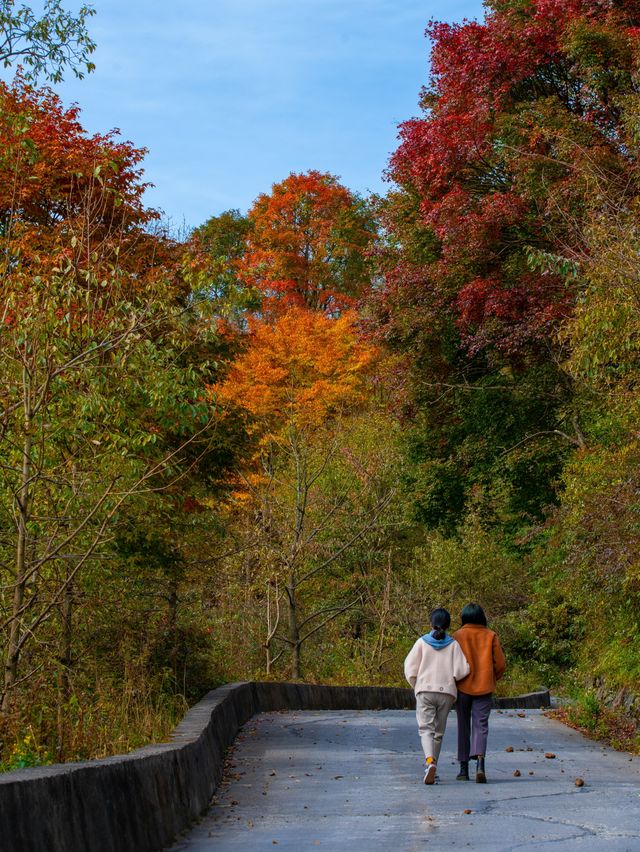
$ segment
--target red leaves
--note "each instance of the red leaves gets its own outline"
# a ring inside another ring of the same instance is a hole
[[[444,321],[440,311],[452,315],[465,347],[473,354],[491,345],[506,353],[539,346],[571,310],[572,296],[553,275],[532,274],[526,257],[531,245],[560,256],[571,249],[585,205],[585,185],[576,166],[623,174],[630,147],[615,86],[623,97],[630,92],[638,38],[639,4],[604,0],[534,0],[525,4],[511,0],[494,0],[483,22],[431,23],[427,31],[433,43],[430,87],[423,95],[424,115],[400,125],[400,145],[390,161],[390,176],[415,200],[415,230],[429,229],[439,241],[439,248],[420,270],[409,252],[403,255],[408,222],[397,215],[399,257],[395,270],[387,270],[387,292],[375,301],[388,312],[383,321],[406,334],[407,325],[423,324],[423,341]],[[394,210],[389,207],[389,230],[395,231]],[[417,295],[417,284],[426,290],[426,297]]]
[[[438,205],[423,205],[426,220],[433,228],[442,241],[444,254],[448,262],[471,257],[477,262],[492,261],[506,229],[519,223],[527,209],[527,204],[521,197],[512,192],[487,194],[476,199],[465,189],[458,186],[442,197]]]
[[[506,355],[515,355],[524,348],[540,342],[552,333],[559,320],[567,316],[571,309],[572,295],[557,278],[530,273],[522,278],[518,286],[508,286],[502,283],[497,275],[491,278],[475,279],[461,289],[456,299],[457,323],[463,342],[470,354],[475,354],[490,344]]]
[[[160,280],[176,289],[183,286],[178,273],[179,262],[177,245],[160,234],[152,234],[147,225],[159,215],[144,205],[142,198],[146,187],[140,167],[145,151],[118,139],[117,131],[89,136],[81,126],[78,107],[65,108],[59,98],[48,89],[39,90],[27,85],[18,77],[11,86],[0,82],[0,219],[7,224],[0,267],[4,291],[15,293],[24,305],[29,297],[34,311],[39,311],[37,289],[49,287],[54,279],[65,289],[93,290],[96,301],[89,310],[92,324],[100,323],[106,303],[126,277],[127,288],[141,291]],[[68,304],[64,310],[83,323],[82,310]]]
[[[410,183],[423,194],[433,198],[446,191],[451,184],[451,177],[486,152],[492,127],[487,111],[478,106],[472,111],[438,113],[428,120],[413,119],[402,124],[399,132],[401,145],[390,160],[391,176],[400,183]]]
[[[141,220],[147,220],[150,214],[139,204],[146,185],[139,182],[140,172],[138,168],[145,151],[117,139],[116,133],[88,136],[78,121],[79,107],[65,108],[59,98],[49,90],[37,90],[25,84],[19,79],[12,85],[0,84],[0,141],[3,153],[0,163],[0,209],[19,208],[21,219],[48,225],[55,218],[60,205],[72,206],[80,203],[80,193],[92,185],[109,186],[115,196],[109,214],[114,213],[116,197],[120,197],[120,207]]]

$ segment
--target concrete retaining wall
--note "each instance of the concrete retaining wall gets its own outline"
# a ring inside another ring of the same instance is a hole
[[[124,755],[99,760],[26,769],[0,775],[0,852],[155,852],[171,844],[174,838],[205,810],[222,776],[225,749],[232,743],[240,727],[257,713],[278,710],[412,709],[416,703],[410,689],[375,687],[345,687],[290,683],[247,682],[228,685],[211,692],[185,715],[168,743],[149,746]],[[509,699],[495,699],[498,707],[535,708],[549,705],[549,692],[545,691]]]

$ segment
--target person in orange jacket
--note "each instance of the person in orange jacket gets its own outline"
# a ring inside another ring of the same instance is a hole
[[[496,683],[503,675],[506,669],[506,661],[497,634],[488,628],[486,616],[481,606],[471,602],[463,608],[461,614],[462,627],[453,634],[470,665],[471,673],[457,684],[458,692],[456,706],[458,726],[458,759],[461,767],[456,780],[469,780],[469,759],[477,759],[476,782],[486,784],[485,759],[488,735],[488,722]]]

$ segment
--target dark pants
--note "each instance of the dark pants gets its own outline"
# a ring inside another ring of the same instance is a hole
[[[488,731],[488,723],[493,695],[487,694],[478,696],[466,694],[458,691],[456,706],[458,729],[458,761],[464,761],[486,754]]]

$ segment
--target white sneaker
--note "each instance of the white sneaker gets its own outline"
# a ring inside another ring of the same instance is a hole
[[[424,785],[433,785],[435,781],[436,777],[437,767],[435,763],[431,763],[426,766],[424,777]]]

